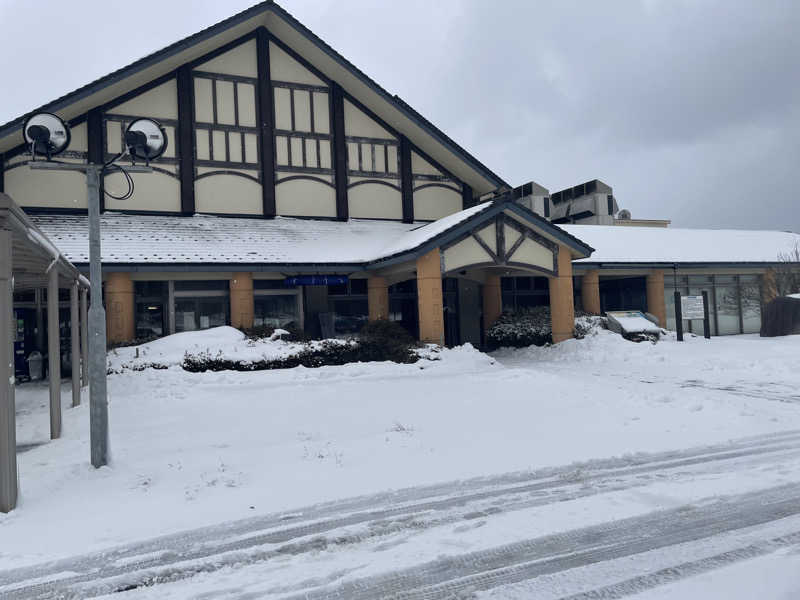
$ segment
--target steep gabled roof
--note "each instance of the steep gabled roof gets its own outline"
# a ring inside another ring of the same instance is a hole
[[[324,73],[374,111],[378,102],[384,102],[387,114],[381,116],[394,127],[405,134],[418,146],[482,194],[507,183],[397,96],[391,94],[346,59],[281,7],[271,0],[267,0],[183,39],[43,105],[0,126],[0,152],[7,151],[19,145],[19,133],[26,117],[36,112],[45,111],[58,113],[67,120],[78,118],[90,109],[108,102],[128,91],[174,70],[178,65],[192,61],[258,27],[263,26],[302,55],[304,50],[313,51],[317,56],[304,56]],[[366,91],[370,92],[375,98],[360,97]],[[458,161],[462,168],[452,168]],[[465,175],[471,170],[472,176]]]

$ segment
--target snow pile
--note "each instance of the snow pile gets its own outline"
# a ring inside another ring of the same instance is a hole
[[[322,345],[322,341],[306,343],[281,340],[281,336],[289,334],[284,330],[276,330],[270,337],[256,340],[250,339],[239,330],[229,326],[222,326],[205,330],[177,333],[140,345],[113,349],[108,354],[108,368],[110,372],[117,373],[129,370],[138,371],[148,368],[162,369],[179,366],[188,358],[209,358],[247,363],[253,363],[283,359],[295,356],[309,349]],[[325,340],[332,344],[347,344],[348,342],[341,340]]]

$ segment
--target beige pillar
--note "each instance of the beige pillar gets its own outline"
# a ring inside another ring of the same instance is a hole
[[[492,324],[498,319],[502,312],[501,279],[499,275],[489,274],[483,286],[483,321],[484,331],[488,331]]]
[[[442,289],[440,249],[436,248],[416,260],[417,272],[418,304],[420,341],[429,343],[444,344],[443,298]]]
[[[556,277],[549,278],[549,287],[552,333],[553,343],[557,343],[574,337],[574,308],[571,255],[568,249],[563,246],[559,246],[558,257],[558,273]]]
[[[767,304],[776,298],[778,295],[776,276],[774,269],[770,268],[765,270],[762,279],[762,285],[761,289],[762,295],[762,300],[763,304]]]
[[[107,343],[113,344],[133,341],[135,337],[134,318],[134,286],[129,273],[125,272],[112,272],[107,275],[105,282],[105,295],[107,322]]]
[[[372,321],[383,319],[388,319],[389,313],[389,304],[388,285],[385,277],[371,276],[368,280],[368,304],[369,320]]]
[[[646,289],[648,312],[658,318],[660,327],[666,327],[666,311],[664,281],[664,271],[659,269],[654,269],[647,275],[646,282]]]
[[[246,272],[234,273],[230,281],[230,295],[231,325],[237,328],[248,329],[253,327],[254,319],[254,305],[253,282],[252,273]]]
[[[581,283],[581,291],[582,307],[585,312],[597,315],[601,314],[600,296],[599,287],[599,271],[595,269],[584,273]]]

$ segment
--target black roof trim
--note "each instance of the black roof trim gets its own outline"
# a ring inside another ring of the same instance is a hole
[[[266,0],[153,53],[24,114],[0,126],[0,137],[8,134],[19,128],[30,115],[44,110],[57,111],[104,88],[157,63],[166,58],[214,36],[255,16],[270,10],[279,15],[289,24],[337,62],[350,71],[370,88],[391,103],[433,137],[461,158],[473,168],[498,186],[507,185],[505,181],[396,95],[391,94],[336,51],[328,44],[272,0]]]
[[[778,261],[713,262],[624,262],[602,261],[595,262],[588,260],[582,260],[573,264],[573,269],[577,270],[598,269],[602,270],[607,269],[611,270],[618,269],[651,269],[655,268],[669,270],[674,268],[683,269],[708,268],[764,268],[778,266],[786,264]]]

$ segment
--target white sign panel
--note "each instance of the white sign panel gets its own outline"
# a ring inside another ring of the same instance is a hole
[[[703,295],[698,295],[694,296],[681,296],[681,306],[682,318],[685,320],[704,319],[704,312]]]

